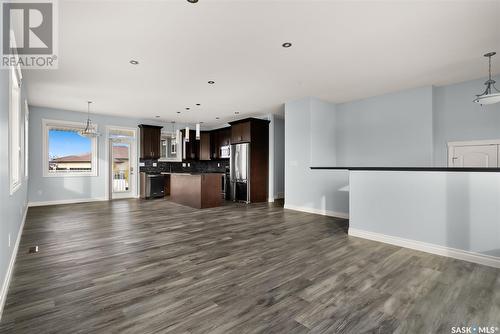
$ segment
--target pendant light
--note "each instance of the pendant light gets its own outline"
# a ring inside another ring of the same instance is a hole
[[[200,123],[197,123],[196,126],[196,140],[200,140]]]
[[[177,122],[173,121],[171,122],[172,126],[171,139],[176,139],[177,137],[176,138],[175,123]]]
[[[487,105],[496,103],[500,102],[500,92],[495,86],[496,82],[492,79],[491,66],[491,59],[497,52],[491,52],[484,55],[484,57],[487,57],[489,62],[489,79],[485,82],[486,90],[481,94],[476,96],[476,98],[472,101],[481,105]]]
[[[88,113],[88,115],[85,129],[82,130],[78,133],[82,136],[87,137],[97,137],[101,135],[97,132],[97,126],[93,125],[93,124],[90,118],[90,104],[94,102],[91,101],[87,101]]]
[[[188,142],[189,142],[189,135],[190,133],[189,126],[186,126],[185,131],[185,141]]]

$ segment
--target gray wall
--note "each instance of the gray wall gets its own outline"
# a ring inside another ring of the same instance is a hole
[[[42,119],[70,121],[73,122],[84,122],[87,116],[85,113],[37,107],[30,107],[30,178],[29,203],[74,200],[103,199],[106,197],[105,182],[105,175],[106,171],[105,156],[106,142],[104,134],[107,126],[137,127],[137,125],[142,123],[163,125],[170,129],[170,124],[157,122],[150,120],[116,117],[101,115],[91,115],[92,121],[97,124],[99,130],[103,136],[98,138],[98,176],[92,177],[87,176],[75,177],[43,177],[43,139],[43,134]]]
[[[26,209],[28,184],[24,177],[24,171],[22,177],[23,181],[21,186],[11,197],[10,192],[9,163],[9,71],[5,70],[0,70],[0,167],[0,264],[0,288],[5,288],[6,276],[9,264],[13,255],[14,247],[23,222],[24,213]],[[24,132],[24,105],[25,93],[23,89],[22,98],[23,103],[22,128]],[[1,290],[0,301],[3,301],[3,293],[7,291]],[[10,234],[11,240],[10,248],[8,245],[8,240]]]
[[[322,156],[325,152],[329,152],[333,146],[329,141],[320,139],[332,134],[322,134],[324,127],[331,129],[334,125],[332,118],[332,108],[325,108],[325,103],[312,98],[306,98],[296,101],[290,102],[285,105],[285,207],[287,208],[324,214],[340,216],[345,216],[349,210],[348,193],[345,188],[348,183],[348,173],[344,171],[314,171],[309,169],[313,161],[328,163]],[[313,141],[316,149],[311,151]],[[327,154],[326,159],[330,159]]]
[[[350,176],[351,206],[349,227],[356,230],[423,242],[465,251],[500,257],[500,173],[434,172],[379,172],[353,171]]]
[[[336,171],[310,171],[309,166],[447,166],[447,141],[455,141],[489,139],[500,139],[500,104],[481,107],[472,102],[474,95],[480,92],[486,78],[457,84],[439,87],[423,87],[336,105],[313,98],[306,98],[285,103],[285,204],[289,207],[300,208],[305,211],[349,213],[349,203],[343,185],[348,184],[348,173]],[[500,82],[500,76],[495,79]]]
[[[274,198],[281,198],[284,196],[285,178],[284,172],[285,148],[285,121],[283,118],[275,116],[274,121]]]
[[[475,94],[482,92],[484,85],[485,77],[483,79],[465,82],[457,84],[439,87],[434,87],[434,160],[436,166],[447,166],[447,142],[452,141],[483,140],[488,139],[500,139],[500,103],[483,107],[471,102]],[[500,89],[500,75],[495,78]]]
[[[426,87],[384,95],[348,103],[336,105],[336,125],[335,129],[336,139],[336,153],[332,150],[332,154],[337,154],[337,165],[342,166],[433,166],[432,87]]]

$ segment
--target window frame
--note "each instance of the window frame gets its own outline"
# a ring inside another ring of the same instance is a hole
[[[49,130],[54,127],[62,128],[66,128],[74,130],[83,130],[85,127],[85,123],[43,119],[42,121],[43,143],[43,160],[42,158],[43,177],[94,177],[99,176],[98,163],[98,142],[97,137],[89,138],[91,141],[91,171],[80,172],[72,171],[62,171],[50,172],[49,169]]]
[[[183,141],[182,140],[181,132],[178,131],[174,132],[162,132],[160,142],[163,147],[163,142],[168,139],[171,139],[171,137],[174,133],[176,136],[176,157],[174,158],[169,158],[165,156],[163,156],[163,148],[160,149],[161,156],[158,160],[158,161],[169,162],[181,162],[182,160],[182,150],[183,146],[179,144]]]
[[[22,159],[23,154],[22,149],[22,141],[21,136],[22,132],[21,121],[22,112],[21,108],[22,94],[22,75],[19,65],[11,68],[9,72],[9,151],[9,173],[10,195],[13,195],[21,186],[23,182]],[[17,147],[13,147],[16,143],[14,139],[15,134],[17,137]],[[14,108],[14,104],[17,104],[17,109]]]
[[[29,107],[28,102],[25,98],[24,123],[24,141],[23,145],[24,149],[24,172],[25,180],[29,180]]]

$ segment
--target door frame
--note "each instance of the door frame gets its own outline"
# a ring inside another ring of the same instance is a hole
[[[482,140],[460,141],[456,141],[448,142],[447,145],[447,153],[448,158],[447,162],[447,166],[450,167],[450,160],[451,162],[454,154],[454,148],[456,147],[469,146],[480,146],[493,145],[497,145],[498,147],[497,160],[498,158],[497,164],[499,164],[500,166],[500,139],[493,139],[489,140]]]
[[[134,127],[128,127],[108,125],[106,126],[105,147],[105,200],[113,200],[111,192],[112,191],[111,182],[111,172],[112,164],[111,166],[110,141],[110,134],[111,130],[123,130],[130,131],[134,133],[134,139],[131,145],[132,150],[131,151],[132,162],[131,165],[134,169],[133,177],[130,178],[130,182],[132,182],[133,190],[130,197],[125,198],[139,198],[139,193],[138,189],[139,185],[138,179],[139,173],[139,156],[138,154],[139,146],[138,129]]]

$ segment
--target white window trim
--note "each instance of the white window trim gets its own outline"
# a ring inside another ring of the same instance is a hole
[[[13,195],[21,187],[23,178],[22,175],[22,160],[21,158],[23,154],[21,144],[21,114],[22,116],[21,107],[21,83],[22,77],[19,65],[10,71],[14,71],[9,73],[9,171],[10,195]],[[17,102],[13,100],[13,85],[17,83],[18,95],[18,110],[17,115],[14,115],[13,104]],[[15,125],[18,129],[17,133],[18,137],[18,145],[17,149],[13,149],[12,138],[13,140],[13,128]],[[13,158],[15,153],[17,156],[17,180],[14,180],[14,176],[13,169],[14,162]],[[17,78],[15,83],[11,78],[13,74]],[[14,116],[17,116],[17,124],[13,123]]]
[[[42,122],[43,144],[43,148],[42,152],[43,154],[42,163],[43,173],[43,177],[94,177],[99,175],[98,170],[98,161],[99,157],[98,150],[98,142],[97,138],[92,138],[92,170],[89,172],[64,172],[60,171],[56,172],[49,172],[49,160],[48,153],[49,147],[48,128],[52,126],[59,126],[78,129],[84,130],[86,124],[84,123],[56,120],[43,119]]]
[[[29,109],[28,102],[29,101],[25,100],[24,127],[24,170],[25,180],[29,180]]]

